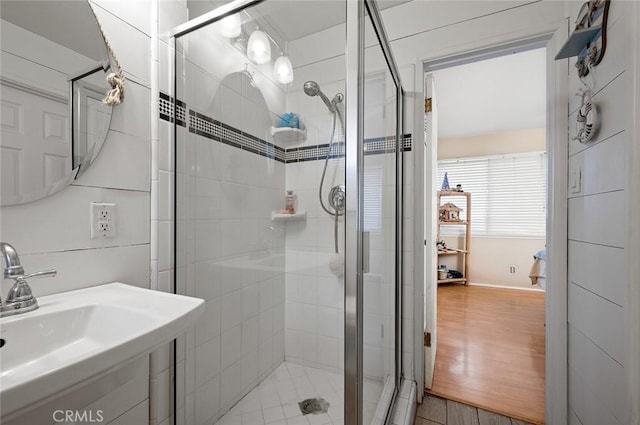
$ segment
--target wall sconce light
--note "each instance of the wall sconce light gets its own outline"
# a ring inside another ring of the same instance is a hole
[[[253,62],[257,64],[263,64],[269,62],[271,59],[271,46],[267,34],[257,29],[252,32],[249,38],[247,48],[247,57]]]
[[[218,30],[220,34],[224,37],[229,38],[235,38],[240,36],[242,31],[241,26],[241,20],[240,16],[236,13],[228,16],[219,21],[218,26]]]
[[[277,82],[283,84],[288,84],[292,82],[294,78],[293,73],[292,64],[289,58],[283,54],[276,59],[273,70],[274,77]]]
[[[235,39],[234,45],[240,50],[245,52],[248,59],[252,62],[258,64],[264,64],[271,61],[271,42],[280,50],[281,54],[275,61],[273,69],[273,77],[275,81],[281,84],[289,84],[294,80],[292,64],[291,61],[275,40],[267,33],[261,30],[257,27],[250,35],[247,42],[243,31],[240,15],[238,13],[228,16],[218,22],[218,32],[226,38]],[[251,15],[247,14],[251,20]]]

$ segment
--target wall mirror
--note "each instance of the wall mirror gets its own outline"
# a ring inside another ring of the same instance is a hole
[[[112,108],[101,102],[110,88],[105,78],[110,67],[109,55],[96,18],[88,1],[69,0],[63,1],[3,1],[0,9],[1,61],[0,75],[1,91],[0,179],[0,206],[14,205],[38,200],[61,190],[86,171],[98,155],[109,130]]]

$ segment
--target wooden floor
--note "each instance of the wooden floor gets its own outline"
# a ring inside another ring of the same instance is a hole
[[[544,424],[544,360],[545,352],[544,293],[536,292],[457,285],[440,285],[438,289],[438,320],[437,351],[433,387],[428,393],[535,424]]]
[[[485,410],[453,401],[440,398],[427,394],[417,409],[414,425],[531,425],[531,424],[515,419],[489,412]]]

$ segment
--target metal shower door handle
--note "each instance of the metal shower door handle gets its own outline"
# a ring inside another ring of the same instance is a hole
[[[370,273],[370,232],[365,230],[362,234],[362,240],[363,262],[363,273]]]

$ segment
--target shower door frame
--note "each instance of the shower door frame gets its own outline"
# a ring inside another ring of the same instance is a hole
[[[391,50],[383,23],[375,0],[365,0],[347,1],[346,50],[346,97],[352,101],[346,103],[345,156],[346,192],[352,196],[346,196],[345,225],[345,299],[344,303],[345,319],[345,344],[344,379],[345,425],[362,425],[364,373],[363,341],[364,255],[364,213],[363,197],[364,175],[364,131],[365,25],[366,19],[370,19],[396,88],[396,130],[395,134],[396,172],[396,196],[395,285],[395,374],[394,391],[387,409],[385,424],[390,423],[392,411],[396,401],[402,377],[401,349],[402,343],[402,269],[403,165],[402,158],[404,147],[403,118],[404,91],[401,83],[399,71]]]
[[[402,343],[402,276],[403,160],[404,141],[403,122],[404,91],[400,79],[400,74],[391,50],[377,5],[375,0],[346,0],[346,89],[347,99],[358,99],[346,102],[345,119],[345,184],[347,194],[355,194],[346,197],[345,222],[345,278],[344,319],[345,323],[344,366],[344,425],[362,425],[363,389],[363,242],[364,229],[362,188],[364,179],[364,61],[365,45],[364,28],[367,11],[396,88],[396,130],[395,135],[396,177],[395,304],[395,382],[393,394],[387,410],[385,424],[389,424],[402,379],[401,349]],[[173,29],[170,33],[172,51],[174,112],[177,107],[177,82],[175,74],[177,67],[177,39],[221,19],[268,0],[234,0]],[[177,382],[174,378],[174,406],[177,406]],[[177,128],[174,121],[172,138],[175,145],[177,138]],[[177,275],[174,267],[174,293],[177,293]],[[174,341],[174,363],[176,360],[176,346]],[[174,245],[174,262],[178,253]],[[174,155],[174,163],[177,167],[178,157]],[[177,235],[177,219],[173,231]],[[174,214],[177,207],[174,201]],[[174,414],[174,423],[178,416]]]

